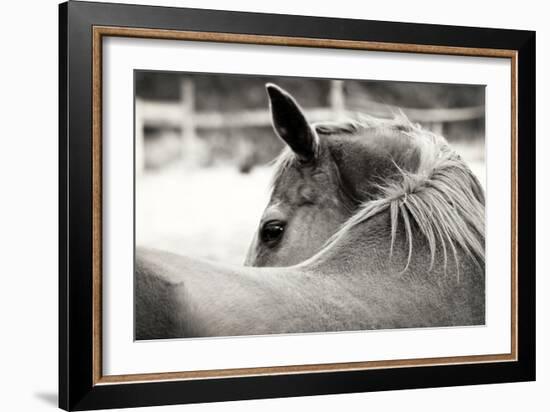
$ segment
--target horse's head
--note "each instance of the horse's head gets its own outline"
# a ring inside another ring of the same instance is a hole
[[[416,148],[399,128],[386,125],[378,127],[364,127],[358,122],[310,125],[301,108],[291,95],[273,84],[268,84],[266,88],[269,98],[274,130],[287,146],[279,158],[270,199],[248,252],[245,264],[251,266],[289,266],[305,260],[321,249],[326,242],[353,214],[362,203],[376,198],[380,191],[381,184],[393,176],[400,176],[400,169],[412,170],[418,167],[419,156]]]

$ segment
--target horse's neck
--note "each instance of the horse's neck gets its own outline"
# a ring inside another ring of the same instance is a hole
[[[340,276],[356,286],[373,283],[376,287],[373,289],[358,287],[358,294],[367,299],[385,289],[401,288],[404,292],[398,292],[390,296],[391,299],[398,299],[402,305],[409,299],[412,306],[419,304],[418,298],[423,299],[429,304],[432,296],[437,296],[453,305],[468,300],[468,307],[482,310],[484,306],[484,265],[456,246],[456,259],[448,245],[446,261],[441,245],[436,247],[433,264],[431,260],[432,252],[426,238],[416,230],[412,231],[411,246],[402,223],[398,225],[392,245],[392,235],[389,210],[375,215],[363,222],[350,227],[319,253],[298,266],[302,271],[328,276]],[[458,313],[461,309],[447,307],[449,316],[482,318],[482,314]],[[442,308],[447,304],[441,300]]]

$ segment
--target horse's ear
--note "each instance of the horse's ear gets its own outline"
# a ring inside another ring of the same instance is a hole
[[[269,97],[273,126],[277,134],[293,151],[302,161],[309,161],[314,159],[318,149],[318,137],[316,133],[307,121],[301,108],[291,95],[279,87],[271,83],[266,83],[266,89]]]

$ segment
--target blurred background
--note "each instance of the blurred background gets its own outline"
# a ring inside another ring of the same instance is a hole
[[[157,248],[191,256],[239,264],[243,261],[268,199],[269,184],[272,172],[270,163],[284,146],[272,130],[265,83],[274,82],[292,94],[303,108],[309,121],[337,121],[364,113],[379,117],[389,117],[399,108],[413,121],[447,138],[485,185],[485,87],[477,85],[458,85],[356,80],[335,80],[279,77],[135,71],[136,245]]]

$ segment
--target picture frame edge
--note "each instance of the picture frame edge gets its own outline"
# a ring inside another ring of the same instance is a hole
[[[108,11],[112,4],[100,3],[71,2],[59,5],[59,256],[59,407],[68,410],[76,410],[114,407],[156,405],[164,404],[159,395],[154,395],[155,390],[164,393],[170,388],[189,381],[150,382],[130,383],[139,386],[144,395],[138,399],[120,395],[125,392],[117,387],[128,384],[101,382],[102,376],[97,367],[97,324],[93,290],[95,277],[90,275],[93,269],[79,267],[79,263],[96,259],[97,250],[89,245],[95,244],[93,227],[97,223],[91,209],[78,212],[78,217],[89,223],[77,243],[72,242],[75,224],[70,215],[77,207],[81,209],[91,204],[94,178],[92,152],[92,130],[94,126],[91,110],[86,114],[82,108],[92,104],[92,82],[83,82],[78,90],[70,85],[71,68],[84,66],[91,69],[93,51],[90,43],[81,50],[89,57],[76,63],[71,47],[86,38],[90,39],[94,32],[92,19]],[[535,32],[490,29],[493,33],[506,32],[509,36],[514,34],[516,48],[511,49],[516,57],[517,69],[517,96],[516,131],[518,151],[516,160],[518,200],[517,218],[518,243],[529,245],[517,257],[518,272],[524,266],[534,271],[535,217],[534,213],[535,175],[534,167],[535,133]],[[518,306],[522,310],[518,315],[518,360],[514,362],[497,362],[493,364],[501,373],[500,377],[478,376],[477,383],[455,378],[454,385],[531,380],[535,380],[535,303],[534,298],[535,280],[523,277],[517,292]],[[250,379],[258,379],[263,382],[272,378],[283,376],[238,377],[198,380],[187,386],[201,387],[200,382],[216,381],[221,390],[218,396],[211,399],[198,398],[195,393],[190,396],[164,396],[167,403],[183,403],[273,397],[274,393],[265,387],[257,396],[246,394],[246,381]],[[303,374],[314,378],[315,386],[297,383],[302,392],[298,394],[287,388],[274,396],[293,396],[352,392],[366,387],[358,384],[349,386],[349,391],[337,385],[342,391],[332,393],[323,381],[329,373],[336,383],[346,379],[346,374],[360,377],[361,371],[345,372],[299,373],[293,374],[292,381]],[[71,112],[71,103],[78,94],[91,97]],[[89,130],[79,134],[73,129],[77,114],[83,118],[79,129]],[[412,383],[399,388],[450,386],[442,382],[436,385],[420,385]],[[463,370],[464,364],[449,366],[417,366],[416,369],[457,367]],[[233,392],[228,389],[229,380],[242,382]],[[75,308],[76,296],[87,301],[83,308]],[[398,388],[393,386],[381,387],[376,385],[368,390],[390,390]],[[148,6],[119,5],[134,11]],[[519,188],[519,181],[528,182],[525,191]],[[522,134],[532,136],[532,139],[519,139]],[[93,16],[86,15],[90,7],[95,11]],[[83,24],[90,29],[88,33],[77,24]],[[78,36],[71,37],[71,30],[78,30]],[[518,223],[528,221],[521,231]],[[89,182],[78,189],[76,183]],[[85,321],[75,327],[75,319]],[[82,77],[93,78],[91,71]],[[84,360],[84,367],[74,367]],[[76,248],[76,253],[71,260],[72,251]],[[328,392],[318,392],[320,387]],[[461,28],[475,31],[475,28]]]

